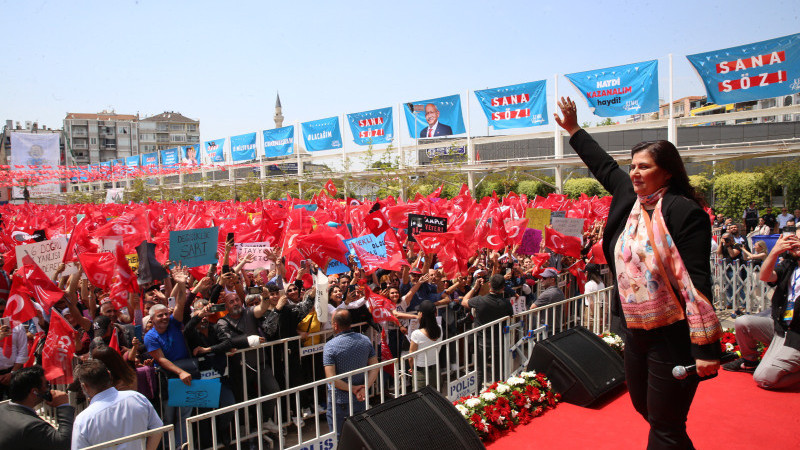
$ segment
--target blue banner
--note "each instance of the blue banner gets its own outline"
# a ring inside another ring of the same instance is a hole
[[[386,144],[391,143],[393,138],[393,120],[392,107],[350,114],[347,115],[354,141],[357,145]]]
[[[705,53],[686,56],[705,83],[708,101],[721,105],[782,96],[800,92],[800,33],[769,40]]]
[[[199,144],[193,144],[195,145],[185,146],[181,147],[181,164],[183,165],[194,166],[199,164]]]
[[[140,158],[137,154],[133,156],[127,157],[125,161],[125,165],[128,167],[138,167],[140,164]]]
[[[233,162],[250,161],[256,159],[256,132],[245,134],[231,137],[231,153]]]
[[[463,118],[461,107],[460,94],[440,98],[408,103],[403,105],[409,133],[412,138],[439,137],[465,133]]]
[[[276,157],[289,155],[293,154],[294,136],[294,125],[268,130],[263,130],[263,136],[265,156],[268,157]]]
[[[474,91],[479,101],[490,125],[497,129],[503,129],[522,128],[548,124],[546,101],[546,81],[542,80],[497,88]]]
[[[158,152],[154,152],[150,153],[144,154],[142,156],[142,166],[157,166],[159,162],[158,156]]]
[[[225,138],[221,138],[223,139],[219,139],[205,142],[205,155],[209,163],[225,163],[224,150],[224,146]]]
[[[654,112],[659,110],[658,91],[658,64],[657,60],[643,62],[565,75],[586,98],[595,115],[602,117],[609,117]]]
[[[161,156],[161,166],[176,166],[179,162],[179,148],[172,148],[170,149],[163,150],[160,152]]]
[[[342,147],[342,143],[341,132],[338,117],[332,117],[328,118],[302,123],[301,128],[305,146],[307,151],[320,151],[338,149]]]

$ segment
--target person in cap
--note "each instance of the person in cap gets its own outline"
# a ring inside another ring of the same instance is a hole
[[[552,268],[546,268],[541,275],[542,279],[540,282],[542,287],[542,291],[530,309],[548,305],[565,299],[564,293],[558,288],[557,283],[558,272]]]
[[[489,278],[490,290],[487,295],[477,295],[484,283],[484,278],[477,278],[472,288],[464,297],[460,305],[465,308],[473,308],[474,324],[475,328],[507,316],[513,316],[513,308],[510,301],[504,297],[505,279],[501,274],[494,274]],[[499,372],[500,342],[501,330],[494,328],[494,332],[488,328],[485,333],[480,333],[477,337],[477,350],[476,359],[478,391],[483,390],[484,372],[484,366],[492,365],[493,370],[491,382],[498,381],[500,376]]]

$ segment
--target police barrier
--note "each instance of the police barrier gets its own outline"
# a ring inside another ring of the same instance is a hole
[[[138,433],[122,438],[109,441],[88,447],[86,447],[82,450],[89,450],[112,449],[121,444],[137,442],[140,444],[142,450],[150,448],[147,444],[147,440],[152,436],[158,436],[159,440],[163,440],[163,435],[167,433],[167,444],[163,448],[175,448],[174,429],[172,425],[165,426],[143,432]]]

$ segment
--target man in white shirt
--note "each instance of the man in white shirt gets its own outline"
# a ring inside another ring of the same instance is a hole
[[[784,207],[781,210],[781,214],[777,215],[778,229],[779,233],[785,227],[788,221],[795,219],[793,215],[788,212],[788,208]]]
[[[163,426],[161,419],[145,396],[135,391],[118,391],[114,386],[110,373],[104,364],[98,360],[87,360],[75,368],[75,377],[79,382],[86,396],[91,399],[89,406],[77,416],[73,427],[72,442],[72,449],[76,450],[121,438]],[[154,435],[147,438],[146,446],[147,450],[156,450],[161,440],[161,435]],[[134,441],[114,447],[118,450],[141,449],[141,441]]]
[[[11,353],[7,358],[1,348],[0,350],[0,401],[6,395],[12,374],[22,368],[28,358],[27,335],[23,324],[20,324],[12,329],[7,325],[0,326],[0,342],[11,334]],[[0,300],[0,315],[1,317],[5,309],[5,302]]]

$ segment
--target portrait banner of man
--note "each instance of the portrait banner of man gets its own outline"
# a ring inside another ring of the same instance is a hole
[[[424,138],[441,137],[456,134],[462,134],[466,132],[463,119],[460,95],[453,95],[445,97],[406,103],[404,109],[409,135],[413,138]]]

